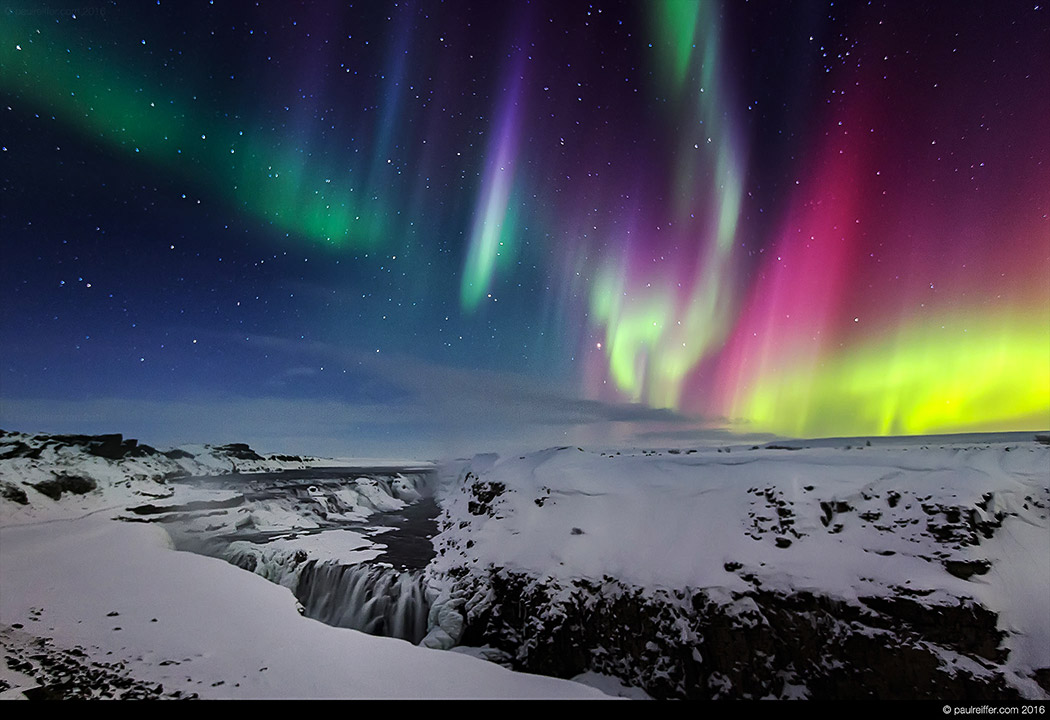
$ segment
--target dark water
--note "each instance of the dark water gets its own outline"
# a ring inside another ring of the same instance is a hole
[[[431,540],[438,532],[437,518],[440,512],[440,507],[434,499],[427,497],[399,512],[379,514],[371,518],[376,525],[394,526],[394,530],[376,536],[374,540],[386,546],[385,553],[377,560],[391,564],[397,569],[420,569],[425,567],[436,554]]]

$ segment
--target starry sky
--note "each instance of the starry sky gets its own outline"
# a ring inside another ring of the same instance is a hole
[[[461,453],[524,443],[636,442],[731,437],[888,435],[1047,429],[1050,421],[1050,10],[1039,0],[988,2],[709,0],[415,0],[312,3],[208,1],[97,2],[4,4],[0,26],[0,427],[27,431],[120,432],[156,443],[251,440],[266,450],[336,454]]]

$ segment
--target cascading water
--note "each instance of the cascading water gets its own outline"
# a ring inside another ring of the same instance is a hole
[[[306,616],[333,626],[355,629],[372,634],[399,638],[418,644],[426,634],[428,610],[423,583],[423,572],[419,570],[398,571],[389,567],[368,564],[346,565],[309,561],[302,568],[295,594],[304,607]]]
[[[407,468],[326,468],[277,473],[260,473],[248,477],[188,479],[187,484],[240,493],[235,504],[224,498],[221,509],[213,500],[199,512],[189,505],[148,511],[164,522],[177,548],[220,558],[292,590],[308,617],[332,625],[420,643],[427,634],[429,608],[423,583],[423,570],[435,554],[430,538],[437,533],[438,504],[427,491],[430,474],[425,469]],[[371,559],[359,560],[361,552]]]

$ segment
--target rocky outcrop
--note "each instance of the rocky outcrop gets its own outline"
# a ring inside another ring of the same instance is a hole
[[[8,627],[0,627],[0,644],[8,671],[25,680],[16,686],[9,680],[0,679],[0,692],[20,692],[22,699],[39,700],[78,700],[101,699],[142,700],[177,699],[196,699],[196,693],[185,694],[178,690],[169,692],[161,684],[144,682],[133,677],[124,661],[107,662],[91,660],[85,648],[77,646],[67,649],[56,646],[52,640],[34,636],[21,632],[18,624]]]
[[[468,505],[468,510],[471,515],[482,516],[480,515],[494,516],[494,511],[493,507],[497,498],[505,492],[506,488],[503,483],[495,482],[482,482],[472,473],[468,472],[465,481],[469,487],[470,499]]]
[[[922,699],[946,697],[975,702],[1001,702],[1021,699],[996,665],[1005,658],[995,614],[974,603],[925,604],[898,597],[871,597],[852,603],[808,592],[787,593],[760,588],[726,597],[694,589],[643,591],[608,577],[599,583],[579,579],[570,583],[494,567],[451,579],[464,623],[460,643],[504,650],[514,669],[569,678],[587,671],[614,675],[658,698],[709,699],[744,699],[802,697],[829,699]]]
[[[231,443],[226,445],[218,446],[214,449],[220,453],[232,458],[240,460],[249,460],[262,461],[264,458],[253,450],[247,444],[241,443]]]
[[[0,497],[7,500],[23,506],[28,504],[28,497],[25,490],[11,483],[0,483]]]
[[[44,449],[61,450],[71,448],[79,449],[92,456],[113,460],[117,460],[129,457],[147,457],[159,454],[157,450],[147,445],[140,445],[136,439],[124,439],[121,434],[85,435],[51,435],[21,436],[17,433],[0,431],[0,459],[21,457],[39,459]],[[24,441],[21,437],[27,438],[29,442]]]
[[[66,492],[76,495],[86,494],[97,487],[97,482],[90,478],[62,473],[56,473],[53,479],[43,481],[32,485],[37,491],[54,500],[60,499],[61,495]]]
[[[135,439],[125,438],[120,434],[85,435],[79,434],[27,434],[0,430],[0,502],[29,507],[49,501],[62,501],[71,496],[105,493],[116,488],[121,495],[156,497],[170,495],[169,480],[184,477],[302,469],[317,463],[316,459],[286,455],[263,457],[246,444],[185,446],[162,452]]]

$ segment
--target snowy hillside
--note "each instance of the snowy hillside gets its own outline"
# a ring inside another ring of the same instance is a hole
[[[331,465],[334,460],[284,455],[261,456],[245,444],[212,445],[189,445],[162,451],[117,434],[103,435],[34,435],[0,430],[0,497],[3,502],[5,524],[38,518],[96,510],[101,507],[118,507],[147,498],[168,498],[174,491],[169,480],[189,476],[288,470]]]
[[[457,642],[499,647],[513,667],[569,677],[587,669],[613,674],[660,697],[924,697],[1047,698],[1050,691],[1050,534],[1050,448],[1028,436],[1025,441],[975,443],[972,438],[922,446],[923,440],[830,447],[742,447],[711,449],[593,452],[571,447],[500,459],[480,457],[446,485],[442,534],[435,539],[439,555],[429,568],[433,583],[445,582],[444,602],[466,621]]]

